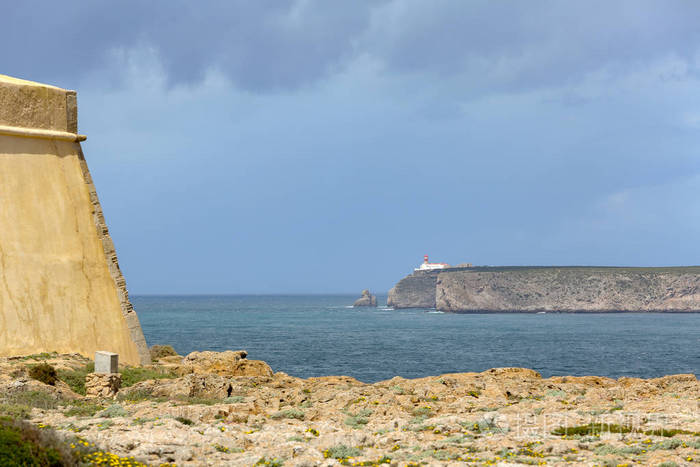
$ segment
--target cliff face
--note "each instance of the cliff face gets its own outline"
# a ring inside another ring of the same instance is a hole
[[[436,285],[438,276],[437,272],[419,271],[421,272],[415,272],[400,281],[389,291],[387,305],[396,308],[434,308],[436,305]]]
[[[0,75],[0,355],[24,355],[46,351],[77,352],[90,357],[97,349],[119,353],[121,362],[133,364],[148,363],[150,359],[138,318],[131,305],[95,189],[79,141],[85,138],[77,135],[77,109],[75,92]]]
[[[610,268],[549,267],[545,268],[473,268],[466,270],[450,270],[439,272],[436,276],[434,292],[427,291],[425,286],[408,288],[410,281],[399,287],[408,277],[397,284],[394,300],[400,305],[395,307],[422,307],[434,297],[436,309],[444,311],[461,312],[480,311],[511,312],[560,311],[568,312],[642,311],[700,311],[700,268],[694,267],[674,268]]]

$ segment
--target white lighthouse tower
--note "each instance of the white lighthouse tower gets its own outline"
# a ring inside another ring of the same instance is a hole
[[[429,263],[429,255],[424,255],[424,261],[419,267],[414,269],[416,271],[423,271],[432,270],[445,269],[450,267],[450,265],[446,263]]]

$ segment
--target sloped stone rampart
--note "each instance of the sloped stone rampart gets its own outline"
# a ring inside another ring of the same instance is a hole
[[[150,363],[150,357],[138,318],[129,300],[125,282],[117,261],[116,254],[79,141],[85,139],[77,134],[77,108],[75,92],[0,75],[0,355],[23,355],[41,352],[76,352],[90,357],[97,349],[119,353],[121,361],[131,364]]]

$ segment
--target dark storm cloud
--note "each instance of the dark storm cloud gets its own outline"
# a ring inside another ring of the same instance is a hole
[[[437,0],[431,3],[403,1],[381,8],[375,18],[374,33],[369,35],[365,44],[390,67],[400,72],[418,72],[429,70],[441,75],[464,74],[468,83],[508,89],[519,89],[563,83],[602,69],[614,72],[644,65],[650,60],[670,55],[692,61],[700,43],[700,30],[697,26],[700,15],[700,3],[689,1],[654,2],[650,1],[599,1],[577,2],[542,1],[493,1],[483,0],[467,2]]]
[[[240,86],[251,89],[292,88],[321,77],[351,54],[353,39],[367,27],[370,11],[368,6],[378,2],[273,1],[227,2],[160,1],[148,2],[135,1],[45,2],[29,1],[5,6],[0,25],[0,40],[14,47],[4,47],[2,62],[5,73],[53,82],[58,80],[74,82],[98,68],[111,68],[109,50],[148,47],[155,48],[171,82],[189,82],[199,80],[209,68],[216,68],[229,75]]]
[[[670,55],[691,61],[700,42],[700,28],[696,27],[700,11],[700,3],[692,1],[655,2],[645,1],[592,2],[514,1],[370,1],[360,2],[308,1],[242,1],[220,2],[162,1],[99,1],[81,2],[29,1],[5,5],[0,20],[0,39],[5,45],[1,61],[4,73],[72,86],[94,71],[107,70],[118,80],[121,66],[109,51],[153,48],[171,83],[196,82],[211,68],[225,73],[239,86],[257,91],[291,89],[313,82],[343,68],[353,58],[366,55],[393,73],[423,72],[464,77],[464,84],[480,88],[518,89],[562,83],[604,68],[614,73],[616,68],[642,65],[649,60]]]

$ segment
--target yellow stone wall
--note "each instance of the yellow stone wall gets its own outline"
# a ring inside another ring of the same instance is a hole
[[[0,75],[0,355],[26,355],[45,351],[76,352],[91,357],[97,349],[119,353],[121,362],[132,364],[149,363],[148,351],[136,314],[131,306],[95,190],[82,153],[77,132],[77,111],[74,92],[7,77]]]

